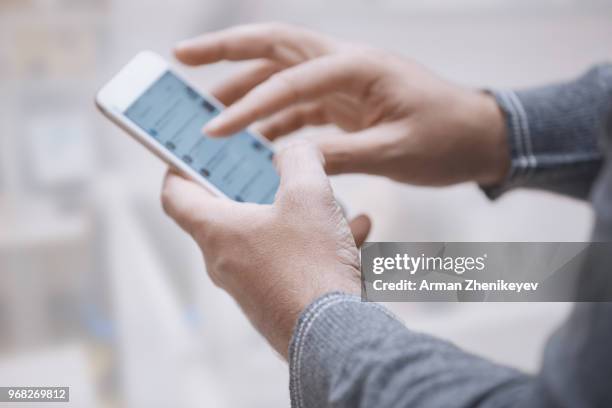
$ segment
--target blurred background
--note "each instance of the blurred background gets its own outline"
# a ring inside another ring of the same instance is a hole
[[[287,366],[254,331],[231,299],[210,284],[196,246],[162,213],[158,194],[165,167],[161,162],[100,115],[93,106],[94,92],[137,51],[151,49],[171,59],[171,46],[182,38],[240,23],[273,20],[300,24],[344,38],[364,42],[414,58],[448,78],[475,87],[523,87],[575,76],[592,64],[612,58],[612,2],[601,0],[308,0],[173,0],[0,0],[0,386],[70,386],[71,407],[280,407],[289,405]],[[443,189],[415,188],[368,176],[350,175],[333,178],[334,189],[352,212],[367,212],[375,221],[371,241],[580,241],[588,239],[592,216],[587,204],[540,192],[514,191],[492,203],[472,184]],[[389,304],[411,328],[442,336],[471,351],[531,372],[536,371],[547,336],[567,314],[570,304],[431,304]],[[197,69],[178,68],[204,90],[237,67],[224,63]]]

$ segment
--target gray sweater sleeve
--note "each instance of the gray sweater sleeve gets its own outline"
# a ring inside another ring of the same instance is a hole
[[[496,407],[509,406],[519,398],[529,392],[530,378],[513,369],[498,365],[464,352],[447,342],[408,330],[387,310],[377,304],[362,302],[359,297],[338,293],[332,293],[321,298],[309,306],[300,318],[291,343],[289,356],[290,372],[290,389],[292,406],[297,408],[410,407]]]
[[[546,347],[541,371],[536,376],[529,376],[462,351],[448,342],[409,330],[385,309],[377,304],[362,302],[359,297],[333,292],[317,300],[304,311],[299,320],[289,350],[291,404],[295,408],[392,408],[465,408],[514,407],[518,408],[601,407],[612,407],[612,362],[608,348],[612,341],[612,303],[579,303],[568,320],[551,338]],[[605,267],[612,259],[608,259],[592,272],[606,272]],[[607,230],[607,238],[612,238],[612,230]]]
[[[612,64],[602,64],[593,68],[576,80],[521,91],[499,90],[491,91],[506,116],[508,141],[511,157],[511,168],[508,176],[503,184],[483,189],[489,197],[496,198],[506,191],[518,187],[542,189],[584,199],[588,197],[595,179],[602,165],[603,149],[600,142],[604,140],[609,112],[612,104]]]

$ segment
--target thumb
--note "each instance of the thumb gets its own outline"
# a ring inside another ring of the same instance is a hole
[[[214,219],[218,219],[231,216],[233,212],[231,207],[234,203],[232,201],[217,197],[194,182],[186,179],[173,171],[169,170],[165,178],[162,189],[161,198],[163,208],[166,213],[177,222],[182,229],[191,234],[193,234],[195,227]]]
[[[303,140],[287,146],[275,155],[275,161],[277,169],[280,175],[279,195],[296,193],[306,198],[310,198],[312,194],[317,196],[331,191],[328,179],[323,167],[324,160],[322,155],[315,145],[309,142]]]

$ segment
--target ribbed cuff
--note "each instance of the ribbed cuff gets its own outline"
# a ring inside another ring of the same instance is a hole
[[[575,80],[520,91],[498,90],[489,91],[495,98],[498,105],[506,117],[507,135],[511,158],[511,168],[507,179],[498,186],[482,188],[490,198],[496,198],[504,192],[517,186],[546,190],[582,199],[588,198],[593,183],[601,168],[603,156],[603,143],[610,131],[610,122],[612,107],[612,65],[604,64],[593,68]]]
[[[334,376],[341,372],[347,360],[354,352],[371,343],[377,338],[392,330],[403,329],[403,325],[386,309],[374,303],[364,302],[357,296],[334,292],[320,298],[307,307],[298,320],[289,349],[290,391],[292,407],[323,407],[328,405],[330,385]]]
[[[490,90],[489,92],[494,96],[498,105],[505,115],[508,141],[508,145],[510,149],[511,164],[509,172],[505,180],[497,186],[483,187],[481,188],[489,198],[494,199],[500,196],[505,192],[511,189],[526,183],[537,165],[537,160],[533,150],[530,130],[526,112],[518,96],[512,90]]]

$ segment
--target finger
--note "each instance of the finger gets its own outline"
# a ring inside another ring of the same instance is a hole
[[[365,63],[360,63],[348,55],[341,54],[314,59],[284,70],[274,75],[256,87],[240,100],[219,115],[205,126],[204,131],[208,134],[222,135],[235,133],[257,120],[270,115],[294,103],[303,102],[340,90],[361,96],[368,87],[375,75],[373,71],[367,67]]]
[[[280,137],[300,129],[305,126],[313,125],[314,126],[323,125],[329,123],[324,111],[320,105],[316,103],[304,103],[286,109],[265,120],[256,126],[256,130],[265,136],[268,140],[274,140]]]
[[[275,163],[281,178],[277,198],[283,198],[288,197],[298,199],[318,199],[323,194],[330,192],[329,182],[323,168],[323,158],[320,152],[312,143],[303,140],[291,144],[279,151],[275,156]]]
[[[250,63],[249,66],[226,79],[212,90],[212,94],[225,105],[228,106],[241,98],[253,88],[270,77],[272,75],[282,69],[283,65],[267,60]]]
[[[398,128],[393,122],[353,133],[329,135],[316,141],[318,147],[325,159],[325,171],[330,175],[344,173],[362,173],[377,174],[381,172],[382,166],[389,162],[389,158],[397,154],[398,150]]]
[[[324,38],[306,30],[288,25],[275,23],[263,23],[238,26],[215,32],[205,34],[198,37],[180,42],[175,49],[175,56],[182,62],[188,65],[198,65],[212,63],[224,60],[240,60],[265,58],[284,63],[294,62],[296,52],[290,51],[299,49],[308,43],[312,48],[323,48]]]
[[[166,175],[163,185],[161,197],[164,211],[179,224],[179,226],[187,232],[192,234],[196,226],[206,222],[211,219],[231,215],[231,208],[232,202],[215,196],[194,182],[186,179],[171,170]]]
[[[367,215],[361,214],[356,217],[350,221],[349,225],[357,247],[359,248],[364,243],[368,236],[371,229],[371,220]]]

